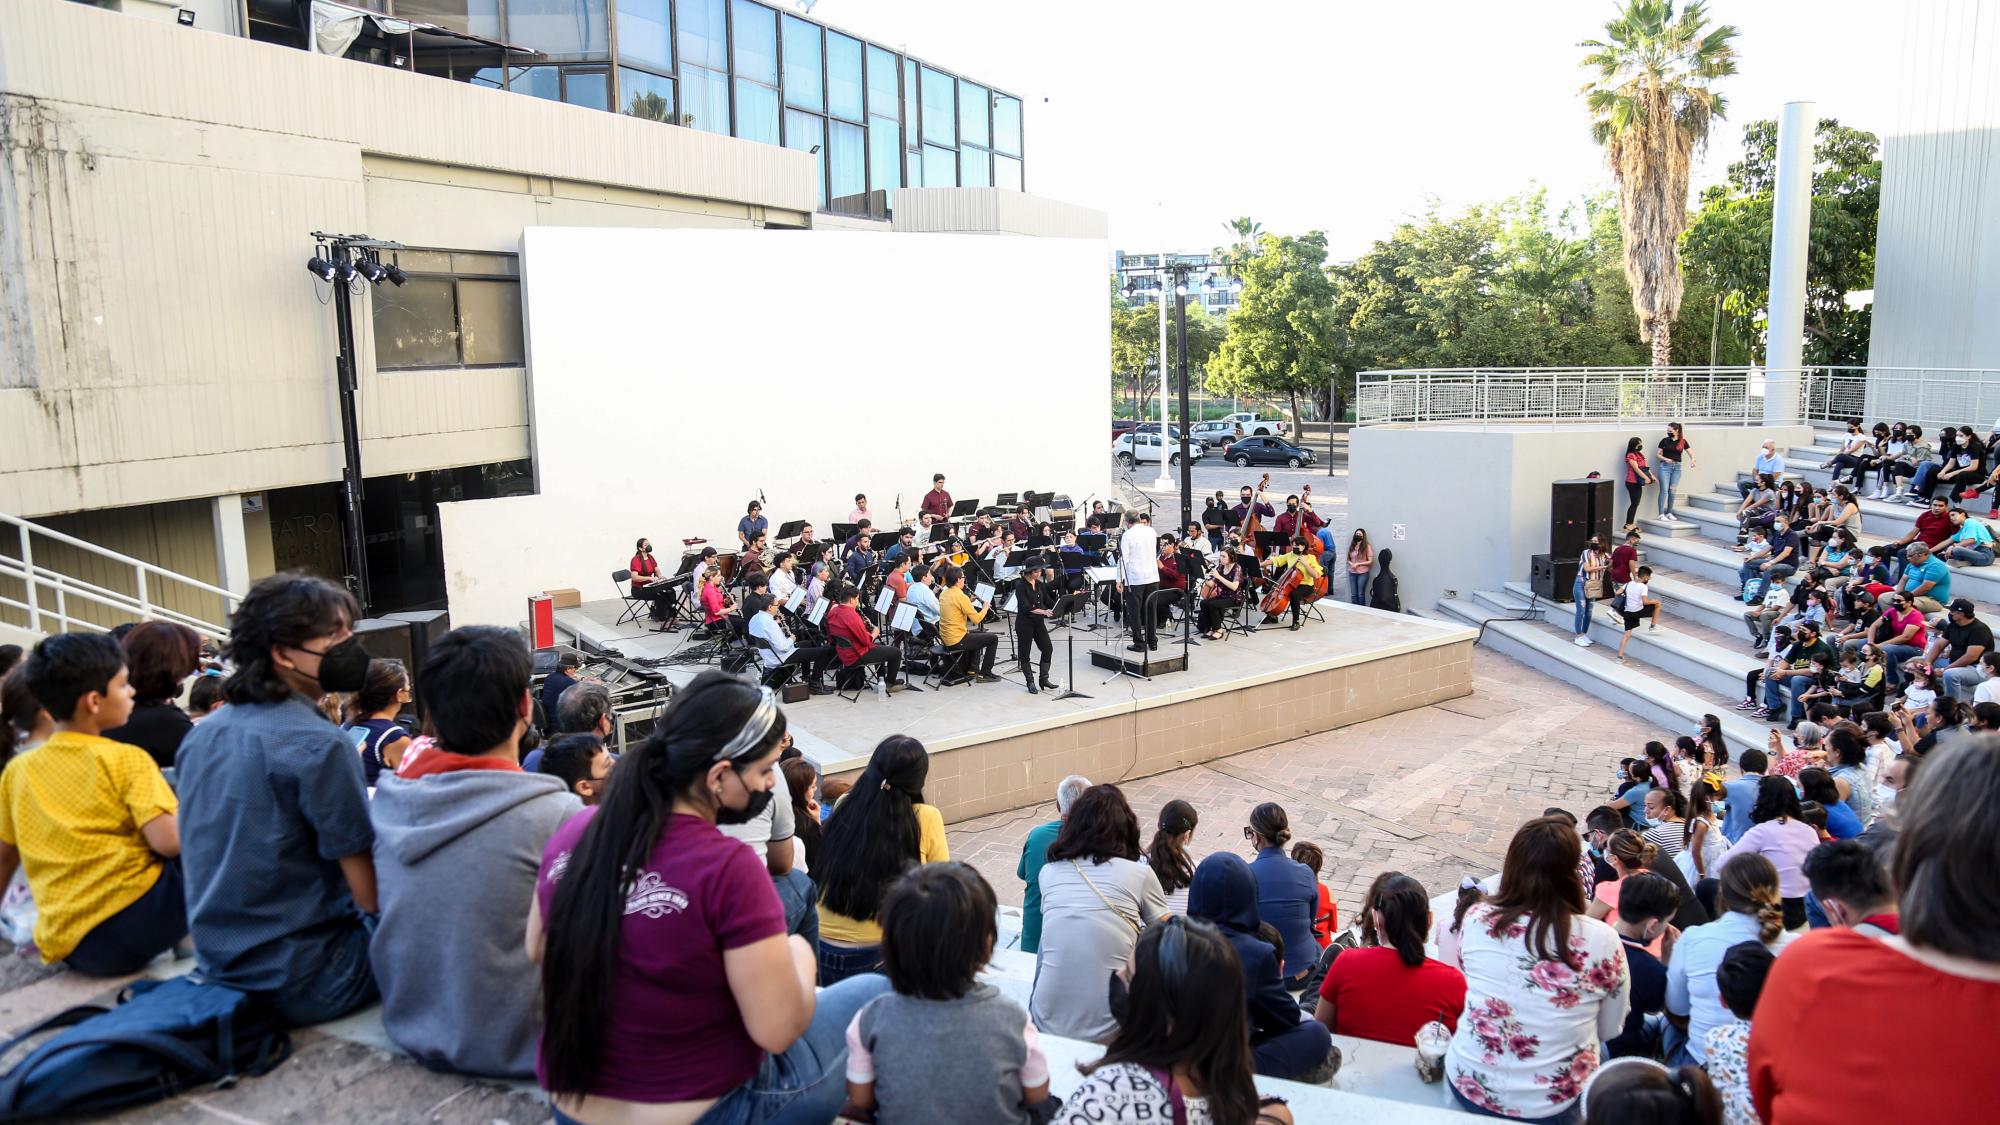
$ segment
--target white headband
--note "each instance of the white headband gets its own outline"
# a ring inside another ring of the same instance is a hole
[[[770,687],[759,687],[759,702],[742,728],[731,741],[719,750],[712,761],[730,761],[741,757],[762,743],[771,730],[779,714],[777,699]]]

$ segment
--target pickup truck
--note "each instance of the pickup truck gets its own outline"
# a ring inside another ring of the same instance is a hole
[[[1224,416],[1221,421],[1235,425],[1241,425],[1243,433],[1247,436],[1283,436],[1287,431],[1286,423],[1278,419],[1261,419],[1253,412],[1238,412]]]

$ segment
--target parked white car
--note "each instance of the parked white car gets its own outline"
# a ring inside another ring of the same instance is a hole
[[[1224,417],[1221,421],[1231,425],[1241,425],[1245,436],[1282,436],[1288,431],[1284,420],[1259,418],[1255,412],[1237,412]]]
[[[1113,443],[1113,456],[1120,466],[1128,470],[1138,463],[1158,463],[1161,459],[1161,442],[1158,433],[1142,434],[1129,434],[1120,435]],[[1169,464],[1180,465],[1182,453],[1197,461],[1203,456],[1203,448],[1199,440],[1183,439],[1181,443],[1182,451],[1171,456]]]

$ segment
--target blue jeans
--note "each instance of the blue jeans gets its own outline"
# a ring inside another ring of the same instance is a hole
[[[1573,632],[1580,636],[1588,632],[1591,603],[1585,596],[1585,580],[1580,570],[1573,584],[1573,595],[1575,610]]]
[[[1365,573],[1358,574],[1350,573],[1348,577],[1350,602],[1356,605],[1366,605],[1369,574]]]
[[[785,874],[771,877],[784,910],[788,934],[797,934],[817,949],[818,944],[819,924],[816,905],[817,897],[816,887],[806,873],[795,867]]]
[[[867,973],[819,991],[812,1020],[806,1031],[785,1052],[766,1055],[755,1077],[720,1097],[697,1121],[697,1125],[822,1125],[832,1119],[845,1101],[846,1028],[863,1006],[890,988],[886,977]],[[558,1125],[581,1125],[557,1109],[553,1116]]]
[[[1661,515],[1674,513],[1675,492],[1684,466],[1679,462],[1661,459],[1656,463],[1656,475],[1659,485],[1658,510]]]
[[[1798,676],[1782,673],[1765,677],[1764,700],[1767,710],[1776,710],[1785,707],[1782,690],[1786,686],[1792,687],[1789,717],[1794,722],[1802,720],[1806,711],[1800,698],[1812,681],[1811,676]]]
[[[376,917],[358,914],[327,950],[323,966],[313,975],[285,989],[256,994],[286,1027],[303,1027],[335,1020],[377,1000],[379,994],[368,955],[370,939],[376,927]]]
[[[877,944],[862,946],[841,946],[822,941],[817,944],[819,978],[822,985],[833,985],[860,974],[880,971],[883,963],[881,946]]]
[[[1975,690],[1983,678],[1978,665],[1972,665],[1945,669],[1942,673],[1942,691],[1963,703],[1970,704]]]
[[[1975,544],[1958,544],[1947,549],[1946,558],[1966,562],[1977,567],[1990,566],[1995,561],[1995,553],[1992,548]]]
[[[1327,1025],[1310,1017],[1293,1026],[1252,1044],[1255,1073],[1275,1078],[1291,1080],[1301,1078],[1326,1063],[1331,1045],[1331,1033]]]
[[[1465,1098],[1456,1088],[1451,1087],[1452,1097],[1460,1109],[1473,1116],[1548,1123],[1552,1125],[1579,1125],[1582,1121],[1582,1099],[1578,1098],[1562,1111],[1550,1116],[1533,1118],[1508,1115],[1481,1108]]]

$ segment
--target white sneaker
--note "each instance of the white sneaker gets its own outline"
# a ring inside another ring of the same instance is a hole
[[[1579,647],[1586,648],[1591,647],[1594,643],[1590,637],[1586,634],[1580,634],[1575,639],[1575,644]]]

